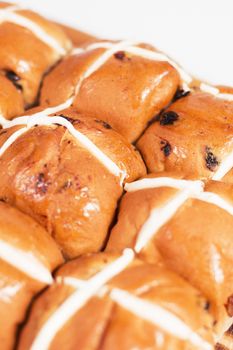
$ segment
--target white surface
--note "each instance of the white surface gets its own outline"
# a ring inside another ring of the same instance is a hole
[[[201,78],[214,83],[233,85],[233,71],[232,67],[233,55],[232,37],[233,33],[233,0],[227,0],[104,0],[23,0],[19,2],[32,8],[49,17],[76,27],[102,37],[141,40],[152,43],[170,55],[180,63],[190,72]]]

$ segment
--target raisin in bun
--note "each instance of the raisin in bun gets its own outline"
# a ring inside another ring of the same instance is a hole
[[[204,182],[191,180],[185,180],[183,175],[176,174],[162,173],[125,185],[127,192],[121,202],[117,223],[111,232],[106,251],[121,251],[126,247],[132,247],[143,258],[147,261],[152,262],[160,255],[170,268],[187,280],[207,297],[219,323],[219,329],[228,318],[224,305],[233,293],[232,265],[233,261],[233,208],[232,185],[216,182],[208,183],[204,189]]]
[[[87,118],[71,110],[65,110],[58,116],[45,116],[43,110],[37,119],[35,114],[24,117],[15,118],[0,134],[0,171],[1,175],[0,196],[4,196],[8,202],[34,218],[50,232],[57,242],[66,256],[73,257],[88,252],[95,252],[102,248],[114,215],[118,200],[123,191],[122,183],[132,181],[144,175],[146,171],[144,164],[138,152],[121,136],[114,131],[108,124],[97,119]],[[18,127],[17,122],[23,124]],[[31,124],[26,127],[27,121]]]
[[[4,87],[5,95],[2,91],[0,94],[0,112],[2,116],[8,119],[22,112],[22,108],[32,104],[36,101],[43,76],[53,65],[71,49],[71,42],[61,28],[52,22],[47,20],[35,13],[17,5],[1,2],[0,7],[0,64],[1,86]],[[3,81],[4,76],[11,84],[11,86]],[[9,93],[14,100],[9,100]]]
[[[233,112],[233,101],[230,100],[233,96],[229,93],[214,95],[207,92],[199,91],[194,91],[179,99],[158,116],[157,120],[146,130],[144,134],[137,143],[137,146],[141,152],[148,168],[150,172],[163,171],[170,171],[177,170],[196,177],[197,178],[212,178],[216,180],[221,180],[228,171],[229,173],[224,180],[232,182],[232,171],[230,171],[233,164],[233,145],[231,141],[233,134],[232,118]]]
[[[100,117],[130,141],[133,141],[138,138],[146,126],[149,120],[171,101],[181,81],[179,73],[171,64],[167,62],[168,58],[148,45],[135,46],[128,42],[109,42],[105,41],[86,45],[81,49],[76,50],[61,62],[45,77],[41,91],[40,103],[45,107],[58,105],[70,99],[77,111],[96,118]]]
[[[42,227],[31,218],[22,213],[16,209],[11,207],[7,204],[0,202],[0,304],[0,317],[1,321],[0,334],[1,349],[6,350],[12,350],[19,325],[24,320],[27,309],[34,295],[39,291],[43,289],[46,285],[51,284],[53,279],[51,273],[55,268],[63,262],[62,256],[57,246],[54,241]]]
[[[133,254],[129,249],[119,257],[112,254],[102,253],[82,257],[65,264],[56,274],[55,283],[39,296],[33,305],[27,322],[20,336],[18,350],[39,349],[53,350],[90,349],[96,350],[119,349],[125,350],[133,349],[190,350],[213,349],[212,318],[205,306],[206,302],[195,289],[178,276],[163,266],[148,264],[138,260],[132,262]]]

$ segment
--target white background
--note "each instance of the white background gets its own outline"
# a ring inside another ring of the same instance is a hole
[[[23,0],[19,2],[51,18],[103,37],[108,38],[141,40],[152,43],[178,61],[191,73],[201,78],[213,83],[227,84],[233,86],[233,0]]]

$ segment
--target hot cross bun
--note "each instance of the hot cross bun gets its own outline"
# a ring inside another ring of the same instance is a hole
[[[1,322],[0,335],[1,348],[5,350],[12,349],[17,337],[19,324],[24,321],[28,307],[33,297],[47,285],[52,284],[53,278],[51,273],[58,265],[62,264],[63,260],[62,255],[55,242],[43,227],[42,227],[31,218],[0,200],[0,318]]]
[[[178,276],[162,265],[156,264],[148,264],[139,260],[133,260],[133,254],[132,250],[125,250],[121,256],[107,253],[86,256],[72,261],[63,266],[56,274],[55,283],[44,292],[34,303],[27,322],[20,337],[19,350],[56,349],[91,349],[95,350],[120,349],[125,350],[132,349],[189,350],[213,350],[213,320],[206,306],[206,300],[200,296],[199,292]]]
[[[2,87],[0,94],[0,117],[9,119],[24,112],[24,108],[35,103],[38,97],[39,90],[43,76],[60,59],[71,50],[71,42],[64,32],[59,26],[31,11],[26,9],[22,6],[1,2],[0,7],[0,82]]]

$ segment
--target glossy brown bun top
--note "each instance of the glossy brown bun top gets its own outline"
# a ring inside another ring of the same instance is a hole
[[[35,103],[43,75],[63,56],[71,49],[71,42],[59,26],[45,19],[32,11],[26,10],[16,5],[4,3],[0,2],[0,11],[5,17],[0,24],[0,74],[6,77],[11,83],[15,93],[16,100],[12,99],[11,101],[5,99],[0,108],[0,112],[3,113],[5,118],[10,118],[19,112],[19,105],[22,109],[22,99],[25,106]],[[18,104],[18,109],[14,106]],[[9,93],[13,94],[10,89]],[[2,99],[0,95],[0,103]]]
[[[69,56],[54,68],[45,78],[42,88],[40,101],[43,106],[53,106],[61,103],[73,96],[73,104],[77,111],[96,118],[100,117],[130,141],[133,141],[138,138],[146,126],[149,120],[170,102],[174,95],[180,82],[180,78],[178,72],[165,59],[161,61],[143,57],[136,53],[132,54],[127,52],[127,48],[121,50],[121,47],[126,47],[116,43],[104,42],[103,45],[110,45],[110,49],[98,48],[84,47],[84,51]],[[144,49],[149,55],[157,53],[154,49],[146,45],[142,45],[135,50]],[[112,50],[112,45],[118,45],[116,51]],[[105,60],[106,54],[110,56]],[[97,42],[97,45],[102,45]]]
[[[221,325],[227,316],[224,306],[233,292],[232,266],[233,260],[233,187],[227,184],[212,182],[206,185],[205,191],[193,188],[190,193],[165,183],[153,188],[152,184],[147,188],[131,190],[133,183],[128,186],[128,191],[123,198],[120,207],[117,223],[111,232],[106,251],[121,251],[127,247],[134,247],[141,257],[147,261],[152,262],[160,255],[169,267],[186,279],[206,296],[210,302]],[[159,181],[166,179],[173,180],[177,178],[168,173],[156,174],[154,181],[158,177]],[[192,186],[199,183],[187,181],[187,185]],[[178,183],[182,184],[182,176]],[[153,174],[148,178],[153,180]]]
[[[6,118],[10,118],[14,116],[22,114],[24,110],[24,103],[23,96],[20,90],[15,87],[12,83],[6,76],[2,75],[0,75],[0,86],[2,87],[0,90],[0,115],[5,117]]]
[[[24,319],[26,315],[26,311],[31,301],[32,297],[46,285],[52,283],[52,279],[51,272],[64,261],[57,246],[54,241],[42,227],[31,218],[17,210],[0,201],[0,317],[1,321],[0,334],[1,348],[5,350],[11,350],[14,344],[18,326]]]
[[[19,350],[28,350],[33,346],[40,348],[68,350],[75,349],[91,349],[96,350],[119,349],[126,350],[136,348],[144,349],[176,350],[213,349],[211,332],[212,328],[211,316],[205,308],[206,301],[200,297],[199,293],[179,277],[162,266],[147,264],[137,260],[116,272],[116,261],[123,258],[111,254],[101,253],[101,254],[85,256],[67,263],[56,273],[56,282],[39,297],[33,305],[28,321],[20,337]],[[187,334],[179,332],[180,322],[189,328],[198,339],[198,346],[189,339],[184,340]],[[93,286],[89,285],[91,278],[100,281],[100,277],[106,281],[101,283],[98,288],[90,292]],[[63,315],[67,315],[67,309],[72,310],[69,317],[62,320],[57,329],[58,313],[63,309]],[[87,283],[86,287],[75,289],[71,284]],[[151,320],[146,318],[145,305],[150,307]],[[166,322],[159,322],[164,315]],[[80,298],[85,301],[79,306]],[[175,323],[169,325],[171,318]],[[152,317],[157,315],[157,321]]]
[[[180,171],[198,178],[212,178],[222,165],[223,161],[233,150],[233,145],[231,141],[233,134],[232,118],[233,112],[233,101],[228,101],[214,96],[210,94],[198,91],[200,92],[193,92],[171,104],[145,132],[143,136],[138,141],[137,145],[142,154],[145,161],[150,172],[163,171]],[[232,182],[232,172],[230,171],[226,179]]]
[[[0,196],[4,197],[8,202],[30,215],[47,228],[59,245],[66,256],[73,257],[86,252],[95,252],[102,248],[114,215],[118,200],[124,190],[121,185],[123,173],[126,182],[130,182],[145,174],[146,170],[143,162],[139,154],[123,137],[118,134],[107,124],[99,120],[80,116],[75,112],[67,110],[62,112],[62,121],[67,123],[83,137],[106,158],[104,164],[78,139],[71,134],[66,127],[60,125],[56,119],[53,125],[37,125],[27,130],[12,143],[0,157],[0,171],[1,175]],[[0,147],[6,145],[6,141],[21,127],[17,126],[3,130],[0,134]],[[107,167],[109,163],[121,173],[115,174]]]

